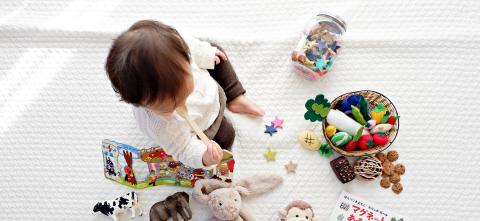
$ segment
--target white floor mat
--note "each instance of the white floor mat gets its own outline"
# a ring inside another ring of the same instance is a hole
[[[263,133],[263,121],[230,113],[237,130],[237,138],[234,150],[237,161],[237,177],[245,177],[252,173],[269,172],[284,174],[285,183],[270,194],[245,202],[245,207],[259,220],[279,220],[275,212],[294,199],[303,199],[314,205],[318,220],[327,220],[342,189],[416,220],[478,220],[480,203],[480,150],[477,140],[479,136],[480,80],[480,2],[472,0],[462,1],[388,1],[382,0],[358,1],[255,1],[235,2],[214,0],[186,2],[182,1],[21,1],[11,0],[0,3],[0,175],[0,220],[109,220],[102,216],[91,216],[89,212],[96,201],[118,197],[129,189],[104,178],[100,148],[101,139],[109,138],[134,145],[143,145],[151,142],[137,130],[129,105],[118,102],[102,68],[112,38],[138,19],[158,19],[188,30],[198,36],[219,42],[226,50],[249,97],[267,110],[266,122],[277,115],[285,119],[284,129],[271,137]],[[377,181],[368,183],[357,181],[342,186],[332,172],[327,159],[303,149],[296,140],[297,133],[311,124],[303,120],[304,102],[318,93],[324,93],[331,99],[343,93],[363,89],[372,89],[383,93],[394,102],[401,116],[401,128],[395,143],[389,148],[399,150],[400,160],[408,169],[402,179],[405,191],[399,195],[381,188]],[[304,22],[317,12],[326,10],[344,14],[349,25],[343,49],[332,71],[319,81],[309,81],[289,71],[289,53],[295,45]],[[159,187],[139,192],[146,214],[136,220],[148,220],[148,210],[152,204],[181,189],[173,187]],[[205,207],[191,200],[195,220],[205,220],[210,216]],[[276,162],[266,162],[262,154],[269,146],[278,150]],[[299,162],[297,173],[287,175],[283,167],[290,159]]]

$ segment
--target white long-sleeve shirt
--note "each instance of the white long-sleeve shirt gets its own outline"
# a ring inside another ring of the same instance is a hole
[[[203,167],[202,157],[207,148],[205,144],[195,136],[196,135],[185,120],[175,112],[164,116],[158,115],[144,107],[133,107],[133,113],[140,129],[145,134],[159,145],[164,148],[167,153],[172,155],[174,159],[191,166],[198,168]],[[199,126],[203,130],[208,129],[213,123],[217,117],[220,110],[218,86],[215,80],[209,74],[206,69],[213,69],[215,64],[215,53],[217,48],[210,45],[210,43],[193,38],[186,35],[182,35],[190,50],[191,56],[191,67],[194,84],[194,91],[187,97],[186,104],[190,116]]]

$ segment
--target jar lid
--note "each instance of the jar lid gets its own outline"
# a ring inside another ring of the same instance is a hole
[[[334,14],[322,12],[322,13],[317,14],[317,16],[322,16],[327,17],[331,19],[339,25],[342,26],[340,27],[346,31],[347,25],[345,21],[339,16]]]

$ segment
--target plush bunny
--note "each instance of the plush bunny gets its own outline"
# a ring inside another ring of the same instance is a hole
[[[240,180],[234,183],[228,183],[214,179],[206,179],[197,181],[193,190],[193,194],[192,195],[195,200],[208,205],[214,216],[209,221],[253,221],[254,219],[246,211],[242,209],[242,198],[247,197],[260,195],[269,191],[281,184],[283,180],[281,176],[272,174],[264,174],[262,175],[257,175]]]

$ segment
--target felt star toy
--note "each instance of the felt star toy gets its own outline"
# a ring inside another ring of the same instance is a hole
[[[326,69],[329,70],[331,69],[331,65],[332,67],[334,60],[335,62],[335,57],[331,57],[327,63],[326,64]]]
[[[274,128],[283,128],[283,126],[284,120],[279,118],[278,116],[275,116],[275,120],[271,122],[273,124]]]
[[[332,49],[336,54],[337,50],[338,49],[342,47],[338,45],[337,44],[337,40],[336,42],[335,40],[331,46]]]
[[[274,149],[270,148],[268,148],[268,149],[264,154],[265,157],[267,161],[275,161],[276,157],[276,151]]]
[[[329,44],[333,42],[333,36],[328,32],[327,32],[322,36],[326,43]]]
[[[319,50],[323,53],[324,49],[326,49],[326,46],[324,42],[319,40],[317,42],[317,46]]]
[[[307,66],[313,68],[315,67],[314,62],[315,61],[311,61],[307,58],[308,59],[305,59],[303,63]]]
[[[266,128],[265,133],[271,134],[269,135],[271,136],[275,133],[278,131],[276,130],[273,123],[269,126],[270,125],[265,125]]]
[[[317,56],[313,50],[311,49],[307,49],[305,52],[306,57],[310,60],[315,60]]]
[[[322,58],[318,58],[315,63],[316,68],[319,68],[317,69],[322,70],[325,64],[323,59]]]
[[[327,48],[327,50],[329,53],[331,55],[335,56],[336,54],[331,48]]]
[[[329,28],[325,25],[323,24],[318,25],[316,28],[315,26],[314,32],[317,33],[321,33]]]
[[[285,169],[287,170],[287,173],[296,173],[296,169],[298,165],[299,164],[294,163],[291,161],[289,161],[289,163],[285,165]]]
[[[313,48],[315,45],[315,41],[309,41],[307,42],[306,42],[305,46],[308,48]]]

